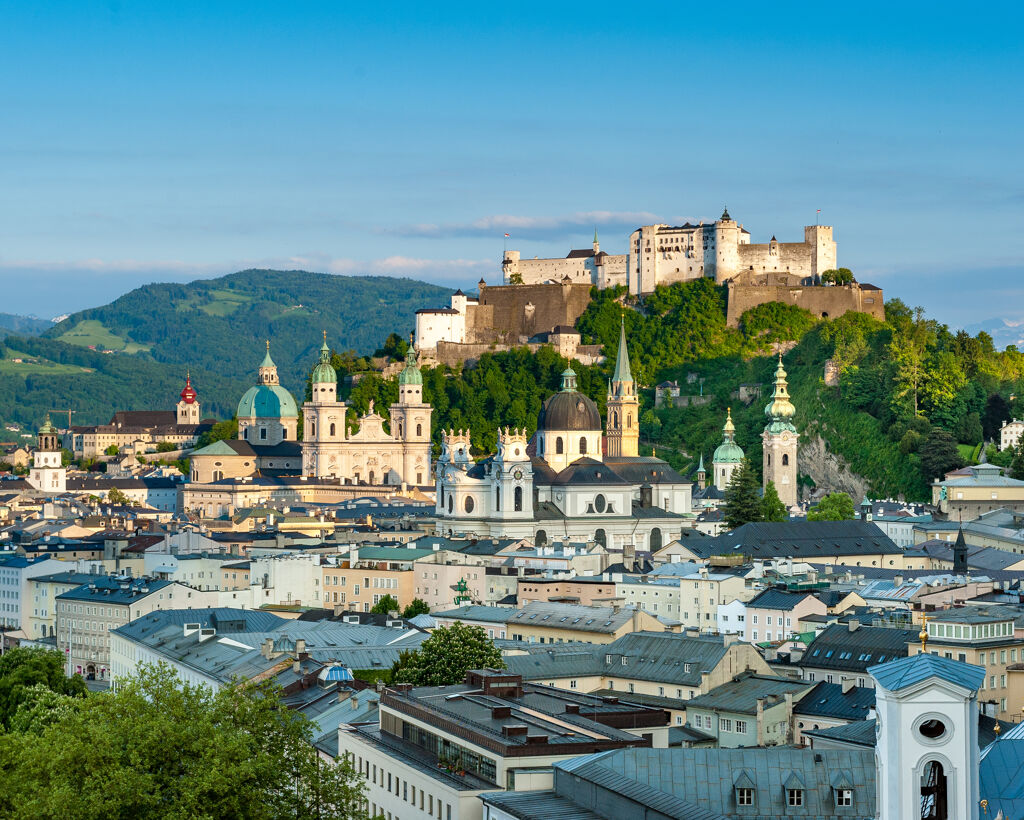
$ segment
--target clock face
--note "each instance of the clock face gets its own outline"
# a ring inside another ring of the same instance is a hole
[[[521,480],[523,476],[523,474],[521,470],[520,469],[516,469],[513,474],[513,477],[517,480]]]

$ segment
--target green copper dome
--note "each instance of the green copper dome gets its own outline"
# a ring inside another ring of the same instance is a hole
[[[324,383],[333,384],[337,382],[337,375],[330,362],[331,357],[329,348],[326,341],[326,331],[324,334],[324,341],[320,351],[319,361],[312,371],[312,382],[315,384]]]
[[[734,440],[735,431],[735,427],[731,417],[731,407],[727,411],[727,419],[723,429],[723,443],[716,448],[713,455],[713,463],[740,463],[744,458],[744,452]]]
[[[398,381],[399,386],[416,385],[423,385],[423,379],[422,374],[418,367],[415,350],[411,345],[407,351],[405,368],[400,372]]]
[[[52,424],[50,415],[47,413],[44,424],[41,427],[38,432],[42,435],[49,434],[56,434],[57,430]]]
[[[297,408],[293,397],[287,390],[279,385],[268,385],[264,384],[250,387],[243,396],[238,404],[237,413],[238,418],[248,417],[267,418],[289,418],[298,416]]]

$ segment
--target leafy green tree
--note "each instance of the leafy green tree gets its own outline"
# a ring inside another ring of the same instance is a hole
[[[822,283],[828,283],[838,285],[846,285],[851,283],[855,280],[852,271],[847,268],[839,268],[837,269],[831,269],[826,271],[821,274],[821,279]]]
[[[375,355],[382,356],[387,356],[393,359],[401,359],[405,357],[408,350],[409,344],[407,340],[397,333],[392,332],[388,336],[383,346],[377,351]]]
[[[963,460],[950,433],[942,428],[934,427],[920,447],[921,469],[924,478],[928,483],[937,478],[941,478],[947,473],[963,466]]]
[[[988,396],[983,414],[981,418],[984,438],[988,440],[998,439],[1003,423],[1010,419],[1011,411],[1009,403],[1003,396],[994,393]]]
[[[510,275],[509,284],[514,285],[520,285],[524,284],[522,275],[518,270]]]
[[[27,722],[25,731],[0,735],[0,755],[5,776],[0,779],[0,815],[17,820],[42,817],[167,819],[186,817],[274,820],[278,818],[364,820],[362,779],[343,758],[335,765],[325,764],[312,744],[312,724],[300,713],[289,711],[273,688],[248,684],[218,688],[183,683],[167,666],[143,666],[135,677],[120,681],[116,691],[50,704],[55,710],[36,709],[37,722]]]
[[[64,656],[59,652],[41,649],[16,647],[0,655],[0,725],[8,727],[15,712],[28,698],[30,690],[40,685],[62,696],[81,697],[86,693],[86,685],[79,674],[70,678],[66,677]]]
[[[853,501],[849,495],[841,492],[827,494],[821,499],[816,507],[807,512],[807,521],[831,521],[852,520],[855,516]]]
[[[178,449],[178,445],[168,441],[162,441],[157,443],[156,452],[159,453],[172,452]]]
[[[397,599],[393,596],[389,595],[385,595],[375,604],[371,608],[370,612],[376,614],[386,614],[392,611],[398,611],[400,607]]]
[[[769,522],[781,522],[788,520],[788,512],[786,507],[778,495],[777,490],[773,481],[769,481],[765,487],[763,496],[761,500],[762,516],[762,520]]]
[[[1012,479],[1024,480],[1024,437],[1022,437],[1016,446],[1012,448],[1013,454],[1009,468],[1009,474]]]
[[[967,444],[976,444],[983,440],[983,429],[981,420],[978,413],[972,412],[963,416],[958,426],[957,438],[961,442]]]
[[[238,432],[238,422],[237,417],[231,417],[233,418],[215,423],[212,428],[204,432],[199,436],[196,447],[198,449],[205,447],[217,441],[233,439],[237,438]]]
[[[107,492],[106,501],[111,504],[118,505],[131,505],[132,503],[131,499],[122,491],[118,488],[114,487]]]
[[[422,645],[407,656],[403,665],[396,669],[395,680],[421,686],[443,686],[462,682],[469,669],[489,668],[502,669],[506,667],[500,652],[481,627],[465,625],[459,621],[449,626],[443,626],[435,630]]]
[[[119,451],[118,445],[111,444],[104,451],[105,455],[110,456],[114,456],[118,455]]]
[[[422,614],[428,614],[430,611],[430,607],[421,598],[414,598],[405,608],[402,613],[402,617],[407,619]]]
[[[72,451],[66,448],[62,448],[61,453],[61,460],[62,466],[66,467],[72,464],[74,460],[74,456]]]
[[[744,524],[763,520],[763,509],[759,491],[758,481],[748,458],[744,459],[733,473],[725,492],[723,512],[728,529],[734,529]]]

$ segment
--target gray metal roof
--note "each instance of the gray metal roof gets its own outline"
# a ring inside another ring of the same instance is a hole
[[[917,639],[918,630],[867,626],[861,626],[851,632],[848,624],[835,624],[827,627],[813,639],[806,649],[799,663],[803,667],[808,667],[865,673],[870,665],[884,663],[908,655],[908,643]]]
[[[756,714],[758,700],[764,698],[768,707],[781,702],[786,694],[796,696],[814,688],[815,684],[811,682],[765,675],[744,673],[704,694],[691,699],[687,704],[687,708],[752,715]]]
[[[604,816],[579,806],[567,797],[560,796],[553,791],[538,791],[518,792],[502,791],[483,794],[480,797],[484,804],[496,807],[518,820],[606,820]]]
[[[809,592],[793,592],[771,587],[762,591],[746,604],[747,608],[768,609],[787,611],[791,611],[800,603],[809,597],[815,597]]]
[[[695,544],[690,547],[702,557],[718,554],[742,553],[753,558],[773,558],[796,557],[810,559],[835,555],[889,554],[898,555],[903,553],[898,546],[873,523],[856,520],[811,522],[800,521],[748,523],[715,538],[708,544]]]
[[[742,816],[766,820],[781,817],[846,818],[875,816],[875,763],[873,750],[815,750],[787,747],[743,749],[697,748],[624,749],[556,764],[556,791],[571,797],[584,794],[589,786],[573,789],[559,771],[610,791],[632,797],[670,817],[735,816],[735,782],[740,772],[745,773],[755,791],[754,813]],[[852,784],[854,806],[840,815],[834,805],[833,782],[838,776],[846,779]],[[785,786],[800,782],[804,788],[804,806],[787,807]]]
[[[875,678],[879,685],[890,691],[898,691],[932,677],[936,677],[973,691],[977,691],[986,677],[984,667],[957,661],[928,653],[922,653],[887,663],[870,667],[867,671]]]
[[[813,690],[804,695],[795,706],[793,711],[795,715],[803,715],[812,717],[835,718],[853,721],[864,721],[875,705],[876,691],[873,687],[853,687],[844,692],[841,684],[823,682],[818,683]]]

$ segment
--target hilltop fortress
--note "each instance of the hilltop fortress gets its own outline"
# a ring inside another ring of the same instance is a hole
[[[579,346],[579,338],[572,339],[572,327],[589,303],[589,289],[625,286],[632,295],[644,296],[659,286],[709,277],[728,288],[727,324],[736,328],[744,312],[760,304],[776,301],[801,307],[822,318],[835,318],[849,311],[863,312],[884,320],[883,293],[877,286],[861,283],[834,285],[821,282],[822,273],[837,268],[837,246],[831,225],[805,226],[803,242],[779,242],[773,235],[768,243],[751,244],[750,233],[725,210],[718,221],[677,226],[658,224],[639,227],[629,235],[627,254],[615,255],[602,252],[596,231],[591,248],[570,250],[565,258],[523,259],[518,250],[505,250],[502,262],[503,286],[487,287],[482,279],[479,300],[457,292],[449,308],[419,310],[416,319],[416,348],[422,353],[450,363],[477,357],[485,349],[506,349],[517,344],[553,342],[566,357],[592,361],[598,354]]]

